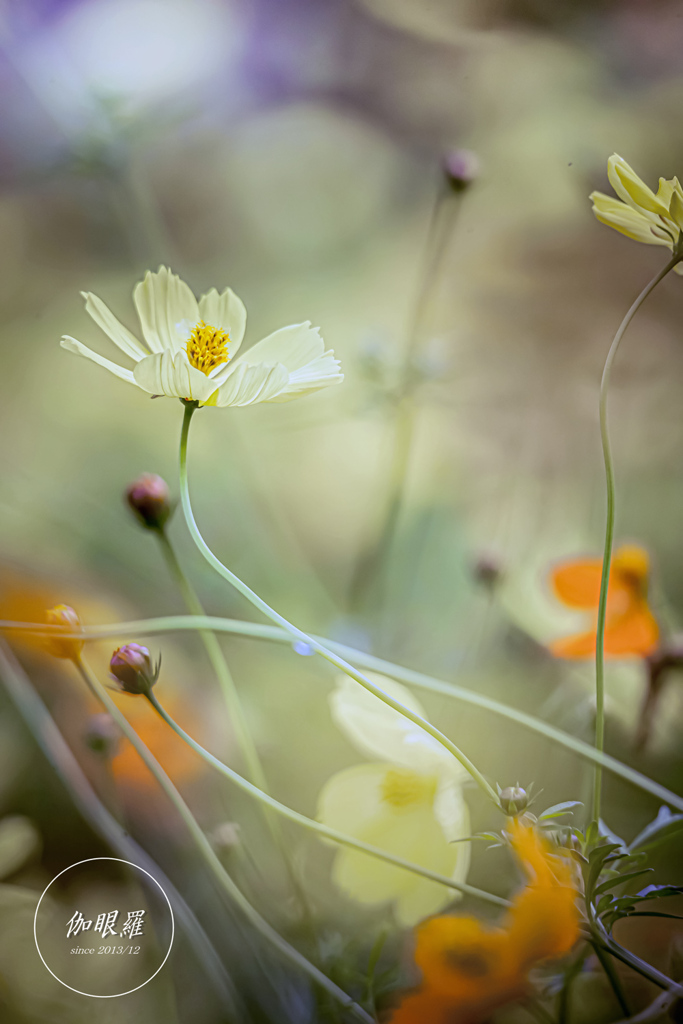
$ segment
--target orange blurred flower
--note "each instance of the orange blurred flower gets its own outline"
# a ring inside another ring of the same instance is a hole
[[[569,952],[579,936],[579,918],[575,900],[577,894],[572,883],[572,868],[567,859],[556,855],[547,840],[533,828],[522,825],[516,819],[511,826],[511,844],[522,863],[528,878],[528,884],[515,898],[509,911],[498,927],[483,926],[475,917],[442,916],[429,919],[417,929],[415,960],[422,973],[422,987],[404,999],[391,1018],[392,1024],[476,1024],[497,1008],[524,997],[530,990],[528,975],[532,967],[545,960],[560,957]]]
[[[609,580],[604,639],[605,656],[615,658],[648,656],[657,646],[659,637],[659,626],[649,607],[647,599],[650,565],[648,553],[638,545],[623,545],[614,552]],[[594,612],[594,624],[590,630],[556,640],[548,646],[556,657],[576,659],[588,658],[596,653],[597,609],[599,601],[602,559],[575,559],[563,562],[551,572],[551,583],[556,596],[566,607]]]
[[[160,717],[146,700],[134,700],[116,695],[114,699],[138,735],[174,782],[181,785],[204,773],[205,763]],[[159,785],[130,742],[123,737],[110,768],[117,783],[125,788],[149,795],[161,792]],[[169,714],[191,734],[196,735],[200,730],[195,716],[188,713],[188,703],[179,698],[171,698],[165,703]]]

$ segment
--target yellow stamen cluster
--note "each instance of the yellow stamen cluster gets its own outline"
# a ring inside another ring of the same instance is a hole
[[[422,802],[432,802],[435,794],[437,781],[435,777],[422,775],[407,769],[391,769],[386,773],[381,786],[381,794],[383,801],[395,808],[404,808]]]
[[[228,333],[213,327],[200,320],[193,329],[187,343],[186,349],[189,363],[207,376],[217,367],[228,362],[229,357],[227,347],[230,339]]]

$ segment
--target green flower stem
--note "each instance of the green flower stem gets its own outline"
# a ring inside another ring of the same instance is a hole
[[[132,744],[171,802],[187,828],[203,860],[224,892],[237,905],[253,927],[286,959],[298,967],[364,1024],[374,1024],[373,1018],[281,936],[251,905],[225,869],[192,813],[173,783],[161,766],[138,736],[109,694],[83,659],[79,658],[74,664],[91,692],[104,706],[126,737]]]
[[[591,745],[537,718],[488,697],[417,671],[400,666],[325,638],[314,638],[360,667],[377,672],[424,691],[437,693],[479,708],[522,726],[571,751],[584,760],[603,768],[683,813],[683,798],[651,779],[609,755],[599,752]],[[85,627],[80,632],[68,633],[60,627],[41,624],[0,621],[0,630],[11,632],[27,632],[37,636],[79,637],[87,642],[107,638],[153,635],[185,630],[190,631],[206,628],[219,632],[283,644],[291,645],[291,634],[280,628],[256,623],[213,617],[168,616],[122,623]]]
[[[458,747],[430,723],[405,707],[385,693],[369,679],[323,644],[303,632],[278,613],[245,584],[215,556],[202,537],[194,518],[190,501],[187,472],[187,445],[190,423],[197,404],[186,402],[180,445],[180,481],[182,506],[188,528],[197,547],[208,563],[266,617],[284,629],[295,639],[304,642],[334,666],[351,677],[389,706],[433,736],[441,745],[459,761],[481,789],[499,809],[500,805],[496,792],[474,765]]]
[[[403,506],[406,482],[413,445],[416,416],[416,387],[419,381],[415,366],[415,359],[420,340],[420,331],[437,272],[461,209],[465,192],[454,193],[443,175],[435,197],[425,241],[418,286],[410,317],[406,346],[402,361],[400,381],[394,399],[392,433],[392,448],[380,523],[373,549],[357,566],[349,590],[350,604],[355,607],[363,597],[367,598],[374,583],[381,604],[382,598],[382,574],[392,549]]]
[[[202,628],[199,633],[220,686],[231,723],[234,727],[237,740],[246,764],[248,777],[258,789],[267,793],[269,789],[263,767],[246,718],[240,697],[220,644],[214,632]],[[195,616],[205,618],[205,612],[198,596],[184,573],[165,529],[155,530],[170,573],[176,582],[190,613]],[[295,892],[310,931],[314,935],[313,917],[306,894],[299,880],[277,818],[262,805],[267,826],[285,864],[292,887]]]
[[[599,409],[600,429],[605,471],[607,503],[605,537],[596,636],[596,698],[595,747],[601,754],[604,749],[605,717],[604,712],[604,639],[608,590],[615,525],[615,490],[614,471],[608,427],[607,402],[612,366],[625,331],[645,300],[666,275],[680,262],[683,256],[676,252],[671,259],[643,290],[630,307],[618,329],[610,347],[603,370],[600,388]],[[598,765],[595,771],[591,820],[599,820],[600,816],[602,781],[602,768]]]
[[[261,789],[267,790],[267,783],[264,771],[246,719],[243,707],[229,667],[214,632],[202,627],[199,633],[216,676],[241,750],[246,764],[248,777]],[[194,589],[182,570],[174,549],[164,529],[155,532],[171,575],[177,584],[188,610],[192,615],[205,618],[206,613]]]
[[[591,944],[591,945],[609,981],[621,1011],[628,1017],[630,1016],[630,1009],[619,977],[609,955],[602,947],[598,941]]]
[[[0,643],[0,676],[12,702],[23,719],[47,761],[68,792],[76,808],[83,818],[108,846],[123,859],[137,864],[159,881],[171,900],[174,911],[194,949],[197,959],[222,1001],[225,1009],[233,1018],[237,1012],[234,985],[209,938],[194,913],[178,890],[149,854],[141,848],[102,802],[94,790],[45,705],[32,686],[24,671],[4,643]]]
[[[585,943],[580,949],[574,961],[565,972],[563,984],[559,994],[557,1009],[557,1024],[568,1024],[570,1012],[571,995],[571,991],[574,980],[580,973],[592,947],[589,943]]]
[[[160,704],[154,693],[150,692],[146,697],[162,719],[201,757],[240,788],[261,803],[286,818],[336,843],[353,848],[450,888],[467,894],[499,906],[509,907],[509,902],[502,898],[449,878],[410,862],[301,814],[278,801],[249,782],[205,749],[178,725]]]
[[[603,934],[601,938],[603,948],[607,950],[616,958],[661,988],[670,991],[678,992],[679,997],[683,997],[683,986],[677,983],[669,977],[614,941],[610,936]]]

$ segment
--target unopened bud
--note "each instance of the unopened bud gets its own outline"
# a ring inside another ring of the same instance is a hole
[[[121,691],[136,695],[148,694],[157,681],[160,668],[160,659],[155,667],[151,659],[149,649],[133,642],[117,649],[112,656],[110,663],[110,669],[111,675]]]
[[[214,829],[211,835],[212,843],[219,852],[229,852],[241,844],[240,830],[240,824],[233,822],[223,822]]]
[[[84,641],[76,638],[60,639],[56,633],[45,640],[45,647],[49,653],[58,658],[73,660],[77,660],[83,649]],[[77,632],[81,630],[81,622],[74,609],[64,604],[60,604],[46,612],[46,620],[49,625],[62,627],[65,632]]]
[[[507,787],[500,792],[499,797],[502,810],[509,816],[514,817],[525,811],[528,805],[529,799],[527,792],[522,788],[518,786]]]
[[[472,566],[472,573],[476,582],[491,590],[498,584],[503,573],[503,569],[500,561],[495,555],[486,553],[479,556]]]
[[[446,153],[442,161],[442,168],[447,181],[453,191],[457,193],[463,192],[478,178],[480,166],[478,158],[472,151],[464,149],[454,149]]]
[[[144,473],[129,486],[125,493],[126,501],[138,520],[145,528],[162,530],[172,511],[169,488],[163,478],[155,474]]]
[[[95,753],[108,757],[112,757],[116,754],[122,732],[108,713],[99,713],[90,717],[84,737],[86,745]]]

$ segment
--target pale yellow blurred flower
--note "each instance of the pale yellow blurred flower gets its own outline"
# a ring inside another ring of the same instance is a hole
[[[629,165],[618,154],[613,154],[608,160],[608,178],[619,199],[594,191],[589,197],[593,203],[593,211],[598,220],[630,238],[643,243],[668,247],[675,255],[680,251],[683,225],[683,190],[677,178],[669,179],[660,178],[656,194],[640,179]],[[679,263],[675,268],[678,273],[683,273],[683,266]]]
[[[246,325],[246,310],[240,299],[227,287],[221,294],[214,288],[197,300],[187,284],[162,265],[156,273],[150,272],[134,287],[133,298],[140,321],[144,344],[121,324],[102,301],[91,293],[83,293],[87,311],[100,328],[134,364],[131,370],[101,356],[70,336],[61,338],[62,347],[96,362],[120,378],[152,395],[163,395],[198,402],[203,406],[244,406],[260,402],[288,401],[342,381],[339,365],[331,350],[326,350],[317,329],[308,322],[283,327],[268,336],[234,359],[243,339]]]
[[[470,833],[469,812],[462,793],[462,782],[467,775],[458,763],[429,735],[347,676],[341,676],[331,698],[332,714],[337,724],[363,753],[381,759],[380,763],[361,764],[337,773],[324,786],[319,799],[318,816],[325,824],[424,867],[464,883],[468,871],[470,856],[469,842],[462,842]],[[345,893],[364,904],[393,901],[398,922],[406,927],[439,910],[458,897],[457,892],[355,850],[343,848],[336,853],[332,879]],[[425,717],[423,708],[406,688],[380,675],[368,673],[383,691],[420,716]]]

